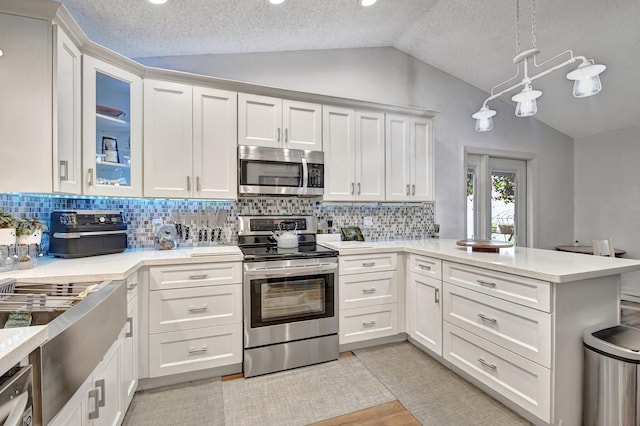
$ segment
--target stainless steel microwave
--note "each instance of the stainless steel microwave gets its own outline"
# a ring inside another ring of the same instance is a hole
[[[324,189],[324,152],[279,148],[273,148],[250,146],[238,146],[238,172],[239,196],[256,196],[260,195],[281,196],[295,196],[310,197],[323,195]]]

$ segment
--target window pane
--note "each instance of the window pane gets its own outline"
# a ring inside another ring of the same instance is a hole
[[[491,210],[492,214],[491,221],[491,239],[515,242],[514,237],[516,234],[516,213],[515,209],[516,191],[516,172],[506,172],[492,171],[491,179],[492,183],[491,204]]]
[[[475,203],[477,182],[475,170],[474,168],[467,168],[467,216],[466,214],[467,221],[467,239],[473,239],[476,233],[475,226],[475,213],[476,207]]]

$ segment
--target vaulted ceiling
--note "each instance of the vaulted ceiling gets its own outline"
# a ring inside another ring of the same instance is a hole
[[[152,5],[145,0],[61,0],[91,40],[131,58],[164,56],[392,46],[487,92],[514,74],[516,0],[379,0],[373,7],[360,7],[357,0],[286,0],[282,5],[270,5],[267,0],[170,0],[164,5]],[[544,92],[535,118],[574,138],[638,125],[640,118],[640,85],[635,78],[640,65],[640,0],[536,0],[536,38],[541,60],[546,60],[568,49],[608,66],[602,75],[603,91],[592,98],[576,99],[571,96],[571,83],[564,77],[571,67],[555,72],[536,81],[534,87]],[[521,0],[520,34],[522,51],[531,46],[531,0]],[[502,99],[511,102],[506,94]]]

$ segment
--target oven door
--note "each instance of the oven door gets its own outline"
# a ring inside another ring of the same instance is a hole
[[[338,333],[337,304],[338,274],[338,264],[336,263],[284,268],[279,267],[272,269],[266,268],[255,271],[246,271],[244,276],[245,348],[260,346]]]

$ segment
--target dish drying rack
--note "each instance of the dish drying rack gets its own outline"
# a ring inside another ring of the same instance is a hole
[[[70,283],[56,284],[26,283],[18,282],[14,279],[5,279],[0,281],[0,312],[40,312],[63,311],[67,310],[83,299],[91,292],[103,286],[93,283]]]

